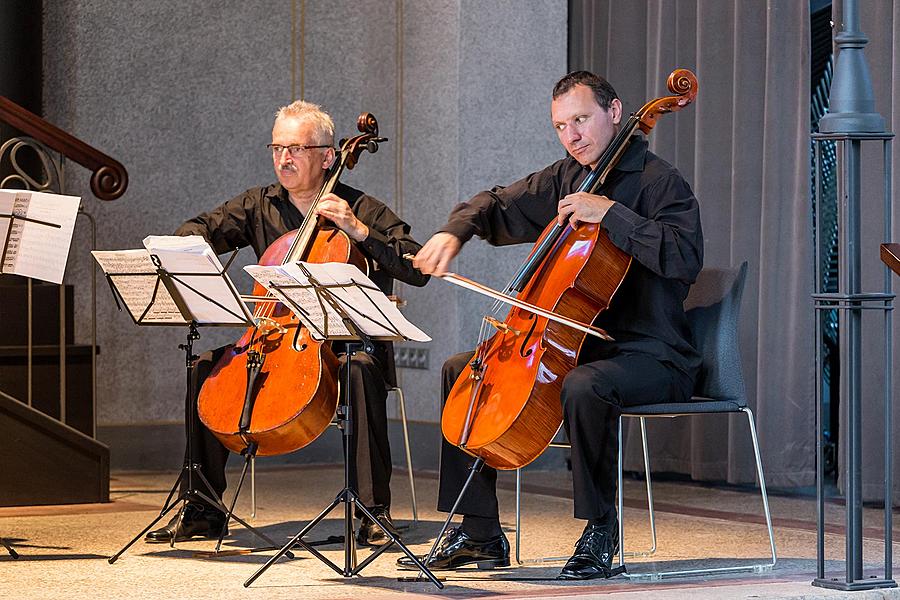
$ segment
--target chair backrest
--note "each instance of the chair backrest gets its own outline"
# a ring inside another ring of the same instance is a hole
[[[730,400],[738,403],[742,406],[746,406],[746,395],[738,343],[738,326],[741,300],[747,271],[746,260],[737,268],[710,268],[702,270],[683,304],[694,343],[702,358],[702,364],[693,395],[718,400]]]

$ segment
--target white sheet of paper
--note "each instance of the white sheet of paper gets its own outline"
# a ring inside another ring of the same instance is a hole
[[[157,280],[156,268],[151,261],[150,254],[146,249],[136,249],[117,251],[92,251],[93,256],[105,274],[110,276],[133,319],[137,321],[147,308],[153,298]],[[152,306],[143,319],[143,323],[187,323],[165,286],[160,284],[156,292],[156,296]],[[146,276],[115,276],[126,273],[146,273]]]
[[[12,214],[58,225],[54,227],[42,224],[0,217],[0,240],[4,240],[9,235],[6,258],[0,268],[0,272],[20,275],[58,284],[62,283],[80,201],[79,197],[23,190],[0,190],[0,214]]]
[[[359,286],[328,288],[332,294],[362,332],[374,338],[388,338],[396,335],[393,330],[383,325],[386,317],[405,339],[420,342],[432,341],[430,337],[407,320],[392,301],[381,292],[374,283],[353,265],[344,263],[310,263],[302,262],[303,266],[318,283],[325,286],[355,284]],[[308,285],[310,280],[297,263],[271,267],[248,266],[244,269],[269,290],[273,271],[265,271],[266,275],[261,278],[256,275],[264,273],[258,269],[271,269],[280,277],[285,276],[295,284]],[[311,317],[319,303],[313,290],[285,290],[291,293],[299,291],[304,293],[302,297],[291,295]],[[286,295],[278,290],[272,290],[277,296]],[[330,328],[335,326],[329,322]]]
[[[309,282],[301,283],[285,272],[282,265],[269,266],[249,265],[243,268],[257,281],[289,307],[293,309],[292,301],[303,310],[299,316],[309,330],[312,337],[321,342],[325,337],[325,317],[327,313],[327,336],[351,337],[352,333],[343,322],[339,314],[327,303],[323,307],[313,290],[301,288],[279,289],[273,286],[307,285]]]
[[[241,324],[252,320],[252,315],[246,305],[240,298],[229,278],[217,275],[224,270],[215,253],[206,241],[200,236],[148,236],[142,241],[152,257],[158,258],[159,265],[172,275],[177,289],[198,323],[203,324]]]

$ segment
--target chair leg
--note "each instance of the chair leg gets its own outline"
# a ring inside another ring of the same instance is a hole
[[[623,429],[622,424],[623,418],[621,414],[617,418],[618,438],[617,482],[617,490],[618,508],[617,506],[619,549],[618,548],[619,566],[624,569],[625,563],[624,558],[625,554],[623,550],[624,546],[624,508],[623,479]]]
[[[646,419],[640,416],[643,455],[644,459],[645,476],[648,505],[648,509],[652,544],[649,550],[641,552],[636,552],[632,555],[646,557],[655,554],[657,547],[657,534],[655,522],[655,514],[653,502],[651,474],[649,460],[649,453],[646,428]]]
[[[551,556],[527,559],[522,559],[520,550],[521,544],[522,519],[521,516],[521,491],[522,467],[516,470],[516,497],[515,520],[515,543],[516,547],[515,554],[516,561],[519,565],[526,564],[539,564],[553,562],[567,561],[570,557],[568,556]]]
[[[757,432],[755,426],[755,422],[752,411],[747,407],[740,409],[746,414],[752,439],[756,464],[764,511],[769,536],[771,555],[771,564],[761,566],[761,570],[770,570],[775,566],[777,559],[773,528],[767,495],[767,491],[761,461]]]
[[[414,480],[409,438],[405,405],[405,401],[402,389],[398,387],[391,388],[396,392],[398,399],[398,404],[400,411],[404,440],[410,490],[414,525],[418,523],[417,501]]]
[[[256,456],[252,455],[250,458],[250,470],[251,504],[250,518],[255,520],[257,513],[257,501],[256,492],[255,469],[255,464]]]
[[[522,563],[520,550],[521,546],[521,468],[516,468],[516,484],[515,489],[516,493],[515,502],[515,558],[518,565],[524,564]]]
[[[624,573],[626,577],[632,579],[642,579],[659,580],[665,578],[689,576],[744,572],[763,573],[772,570],[777,560],[773,529],[762,468],[757,435],[752,411],[746,407],[739,410],[747,415],[750,433],[752,439],[760,487],[770,544],[771,556],[771,562],[760,564],[744,565],[702,569],[695,569],[647,573]]]
[[[647,495],[652,544],[650,550],[624,552],[624,497],[622,493],[624,483],[623,432],[623,418],[621,414],[618,418],[618,461],[617,465],[618,475],[617,489],[618,505],[619,549],[619,566],[624,566],[624,557],[647,557],[653,555],[657,548],[657,539],[652,494],[652,486],[650,477],[649,456],[645,420],[642,416],[640,420]]]

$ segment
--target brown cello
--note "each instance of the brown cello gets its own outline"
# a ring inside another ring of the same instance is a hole
[[[489,316],[484,320],[498,330],[493,336],[479,343],[473,359],[458,378],[447,399],[442,415],[442,432],[446,439],[495,469],[517,469],[536,459],[549,445],[562,423],[560,396],[563,377],[578,364],[578,356],[590,327],[575,328],[537,313],[527,307],[532,306],[581,324],[591,324],[608,305],[630,267],[631,258],[613,244],[599,224],[560,225],[554,220],[539,237],[526,261],[502,295],[515,297],[521,305],[512,307],[503,323]],[[698,87],[696,76],[687,69],[678,69],[668,77],[667,86],[674,95],[658,98],[647,103],[626,121],[577,191],[592,193],[603,184],[638,129],[648,135],[660,115],[679,110],[695,100]],[[591,331],[603,338],[603,332]]]
[[[251,446],[257,455],[278,455],[294,451],[314,441],[328,426],[335,412],[338,399],[338,359],[327,342],[316,341],[294,315],[281,303],[268,301],[258,303],[254,315],[255,322],[233,346],[227,349],[204,383],[198,398],[198,411],[201,420],[227,448],[238,453]],[[385,138],[379,137],[377,120],[369,113],[364,113],[358,118],[357,127],[361,134],[341,143],[341,150],[323,186],[299,229],[285,234],[267,248],[260,260],[260,265],[276,265],[299,261],[351,263],[367,272],[366,259],[342,230],[332,227],[315,213],[319,200],[334,189],[343,170],[353,168],[364,150],[374,153]],[[258,283],[254,286],[253,297],[266,296],[267,291]]]

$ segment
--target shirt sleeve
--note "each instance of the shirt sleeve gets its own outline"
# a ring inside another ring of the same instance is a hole
[[[201,214],[183,224],[176,230],[175,234],[180,236],[197,235],[204,237],[218,254],[223,254],[232,250],[252,245],[252,207],[259,202],[254,195],[254,190],[249,190],[212,210]]]
[[[476,235],[497,246],[536,241],[545,228],[557,214],[556,200],[560,197],[562,160],[507,186],[499,186],[477,194],[467,201],[459,204],[452,211],[447,222],[439,231],[453,234],[464,243]]]
[[[410,226],[401,219],[385,205],[366,196],[362,196],[354,205],[356,216],[369,227],[369,236],[357,245],[361,250],[378,264],[380,268],[393,278],[408,284],[421,287],[428,283],[429,277],[413,267],[412,262],[404,255],[415,255],[422,246],[410,236]]]
[[[641,205],[648,207],[648,217],[644,217],[620,203],[615,203],[606,214],[601,223],[613,243],[648,269],[661,277],[693,283],[702,267],[703,259],[703,236],[700,222],[699,205],[690,187],[678,173],[670,173],[654,182],[642,191]]]

